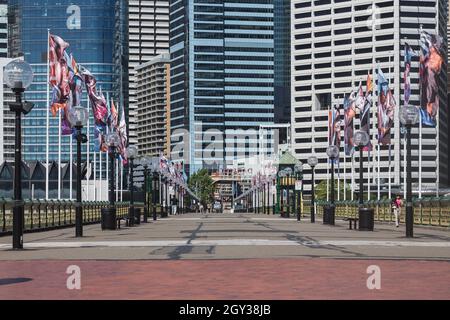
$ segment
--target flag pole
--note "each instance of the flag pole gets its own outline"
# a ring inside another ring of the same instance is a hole
[[[423,142],[422,137],[423,126],[422,119],[422,114],[420,108],[419,109],[419,161],[419,197],[421,200],[422,196],[422,144]],[[421,108],[422,97],[422,87],[420,83],[420,78],[419,81],[419,105]],[[420,28],[419,44],[420,56],[421,54],[421,39],[420,41],[422,34],[422,25],[421,23]],[[419,79],[420,77],[420,71],[419,72]],[[405,40],[406,42],[406,38],[405,36]],[[406,49],[406,44],[405,47]],[[406,56],[406,51],[405,54]],[[420,69],[420,65],[419,68]]]
[[[330,162],[328,157],[327,162],[327,202],[329,201],[330,193],[329,187],[330,183],[329,179],[330,173]],[[330,106],[328,106],[328,117],[329,121],[328,128],[328,143],[329,147],[331,145],[330,136],[330,128],[332,124],[331,119],[331,117]]]
[[[47,55],[47,88],[46,97],[47,101],[46,120],[46,168],[45,191],[45,199],[49,201],[49,137],[50,131],[49,133],[50,121],[50,109],[49,111],[50,105],[50,52],[49,54],[50,48],[50,29],[47,29],[48,33],[47,40],[48,38]]]
[[[87,125],[87,134],[89,142],[87,144],[87,163],[86,170],[87,168],[86,183],[87,181],[86,188],[86,192],[87,194],[86,201],[89,201],[90,189],[89,183],[90,183],[91,170],[90,157],[90,147],[91,143],[90,130],[90,116],[88,116]],[[90,103],[89,96],[87,100],[88,111],[88,115],[90,115]],[[77,165],[81,165],[81,162],[80,164]]]
[[[94,201],[98,201],[98,191],[96,187],[97,183],[97,153],[94,149],[93,158],[93,168],[94,166],[93,172],[94,190]]]
[[[105,155],[106,167],[106,190],[107,190],[106,194],[108,194],[109,176],[109,163],[108,159],[109,155],[109,148]],[[107,102],[108,114],[111,115],[111,106],[109,96],[109,92],[107,92]],[[107,135],[110,131],[110,129],[108,125],[107,124],[106,130]],[[102,190],[103,188],[103,182],[102,184]],[[110,120],[111,122],[111,117]]]
[[[61,200],[61,167],[62,163],[61,158],[61,151],[62,135],[62,131],[61,133],[62,127],[61,123],[62,119],[62,111],[63,110],[59,109],[59,115],[58,134],[58,200]]]
[[[69,166],[70,174],[70,179],[69,194],[69,199],[72,200],[73,198],[73,184],[72,186],[73,178],[73,136],[71,133],[70,138],[70,162]]]

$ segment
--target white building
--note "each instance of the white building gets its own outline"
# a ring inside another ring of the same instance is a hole
[[[439,0],[424,0],[404,3],[399,0],[331,0],[325,1],[293,0],[291,4],[292,50],[292,102],[293,148],[298,158],[304,163],[313,152],[319,159],[319,164],[316,170],[317,181],[326,180],[328,175],[326,149],[328,145],[328,106],[333,105],[340,105],[342,122],[344,117],[343,108],[344,94],[348,94],[357,89],[360,81],[365,85],[368,73],[375,74],[374,70],[379,64],[390,81],[390,86],[397,102],[395,117],[395,126],[392,130],[392,162],[389,161],[389,146],[382,146],[380,152],[380,165],[375,161],[365,161],[365,187],[370,173],[372,191],[377,191],[376,185],[388,186],[389,176],[393,185],[401,185],[404,180],[404,143],[400,128],[398,112],[403,103],[403,65],[404,45],[407,41],[415,51],[419,51],[420,25],[426,31],[443,36],[446,44],[447,1]],[[442,84],[439,135],[435,128],[423,128],[422,169],[421,177],[424,187],[434,187],[438,184],[444,185],[448,183],[448,142],[446,83],[446,73],[442,72]],[[411,75],[412,89],[411,105],[419,106],[418,59],[413,60]],[[419,183],[419,172],[418,129],[413,129],[413,181]],[[341,156],[339,168],[341,183],[345,175],[347,184],[351,184],[351,158],[345,160],[342,143]],[[377,145],[376,103],[374,103],[371,112],[371,137],[373,146]],[[358,167],[359,153],[354,154],[355,167]],[[310,168],[306,165],[306,180],[310,179]],[[357,190],[359,172],[356,168],[355,184]],[[355,122],[355,133],[359,128],[359,115]],[[439,149],[436,144],[436,138],[440,139]],[[310,184],[307,180],[306,189],[310,190]],[[377,148],[371,155],[378,155]]]
[[[162,0],[158,1],[150,0],[129,0],[128,4],[129,44],[129,116],[130,144],[138,144],[137,129],[137,121],[138,117],[137,104],[137,93],[136,89],[137,85],[136,72],[136,68],[140,65],[163,53],[169,53],[169,0]]]
[[[166,156],[170,156],[170,58],[170,54],[162,54],[136,68],[136,80],[137,96],[138,114],[137,123],[138,145],[139,153],[143,155],[155,157],[159,156],[162,151]]]

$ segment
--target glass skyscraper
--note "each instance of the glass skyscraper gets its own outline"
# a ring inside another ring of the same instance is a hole
[[[9,7],[9,51],[11,57],[24,56],[25,60],[31,64],[35,74],[34,84],[25,92],[25,98],[35,104],[35,108],[23,119],[23,153],[25,161],[37,160],[45,162],[46,158],[46,118],[50,108],[47,104],[47,49],[48,45],[47,30],[52,34],[62,37],[70,46],[67,51],[73,55],[77,62],[92,72],[98,80],[97,89],[101,89],[105,96],[112,95],[113,84],[114,80],[113,54],[115,31],[115,1],[109,0],[45,0],[41,1],[29,0],[11,0]],[[50,161],[58,161],[58,118],[50,117],[50,142],[49,155]],[[70,137],[66,136],[62,138],[62,162],[68,162],[70,157]],[[91,162],[93,155],[93,119],[91,114],[90,129],[90,140]],[[87,106],[87,95],[84,89],[83,100],[83,105]]]
[[[274,123],[274,5],[273,0],[212,1],[196,0],[171,0],[170,5],[171,103],[172,155],[174,160],[184,158],[189,166],[185,169],[192,173],[204,168],[215,170],[225,168],[236,159],[258,153],[260,149],[257,133],[261,125],[270,125]]]
[[[291,0],[274,0],[274,32],[275,66],[275,121],[278,123],[291,123],[291,79],[290,75],[291,59],[291,25],[290,12]]]

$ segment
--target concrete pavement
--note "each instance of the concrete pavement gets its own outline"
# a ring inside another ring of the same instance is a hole
[[[84,228],[84,238],[75,239],[73,228],[25,235],[25,250],[18,252],[10,250],[11,237],[0,238],[0,260],[30,260],[39,259],[66,260],[70,259],[93,260],[139,260],[228,259],[317,257],[328,258],[377,259],[419,259],[450,260],[450,232],[446,230],[437,230],[415,227],[415,239],[405,239],[404,234],[404,226],[398,229],[393,225],[377,225],[375,232],[362,232],[348,229],[348,223],[338,220],[336,226],[325,226],[320,223],[312,224],[307,221],[298,222],[294,219],[284,219],[271,216],[236,214],[238,215],[187,215],[171,217],[135,227],[102,232],[99,225],[88,226]]]

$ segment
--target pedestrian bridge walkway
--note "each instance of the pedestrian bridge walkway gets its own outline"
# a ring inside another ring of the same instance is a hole
[[[242,214],[206,214],[185,214],[166,218],[132,227],[127,227],[114,231],[101,231],[100,224],[94,224],[84,227],[84,238],[75,238],[72,228],[36,233],[24,234],[24,251],[11,251],[11,240],[9,236],[0,238],[0,260],[67,259],[93,259],[120,260],[133,259],[144,260],[217,259],[318,257],[370,259],[377,258],[450,260],[450,234],[449,229],[416,227],[414,239],[405,239],[403,226],[397,229],[394,224],[382,223],[376,224],[374,232],[367,232],[348,230],[348,222],[337,220],[335,226],[324,225],[320,222],[312,224],[308,221],[299,222],[295,219],[287,219],[266,215]]]

